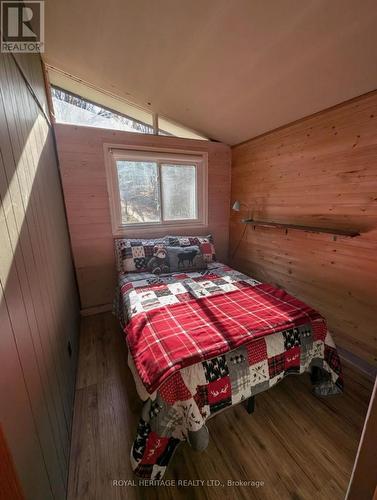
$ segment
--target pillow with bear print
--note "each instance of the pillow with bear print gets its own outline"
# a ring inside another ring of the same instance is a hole
[[[162,274],[170,272],[169,262],[166,245],[164,239],[117,239],[115,242],[115,248],[117,267],[118,272],[150,272],[156,274]]]

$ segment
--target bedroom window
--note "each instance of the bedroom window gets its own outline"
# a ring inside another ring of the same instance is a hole
[[[120,130],[131,132],[149,134],[153,134],[153,127],[152,125],[121,114],[115,111],[88,100],[80,96],[51,85],[51,93],[56,122],[60,123],[64,123]]]
[[[59,123],[63,123],[112,129],[147,134],[179,137],[200,140],[209,140],[204,134],[199,133],[156,113],[153,113],[149,106],[146,108],[128,100],[123,97],[101,89],[72,75],[46,64],[50,86],[54,118]]]
[[[114,235],[122,235],[125,228],[141,229],[151,226],[198,226],[206,224],[207,211],[206,206],[207,165],[206,155],[188,154],[178,154],[159,152],[147,152],[110,149],[110,158],[107,175]]]

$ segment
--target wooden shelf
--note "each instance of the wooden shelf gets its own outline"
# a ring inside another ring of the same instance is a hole
[[[338,229],[334,229],[308,226],[282,223],[266,221],[259,221],[251,219],[244,219],[242,222],[256,226],[272,227],[286,230],[290,229],[297,230],[314,233],[324,233],[331,234],[335,236],[351,237],[352,238],[360,235],[360,233],[356,231]]]

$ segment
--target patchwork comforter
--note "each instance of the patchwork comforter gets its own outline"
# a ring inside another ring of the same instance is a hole
[[[120,275],[118,315],[123,325],[129,350],[129,364],[134,376],[139,395],[145,402],[131,454],[132,468],[137,475],[153,479],[161,479],[177,444],[186,440],[197,449],[204,449],[208,442],[208,432],[204,422],[216,413],[271,387],[288,374],[299,374],[318,366],[326,376],[314,389],[317,395],[337,394],[342,391],[343,383],[340,361],[325,321],[319,313],[282,290],[259,282],[222,264],[209,264],[209,269],[201,272],[177,273],[159,277],[146,273]]]

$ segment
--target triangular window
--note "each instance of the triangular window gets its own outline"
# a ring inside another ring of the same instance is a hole
[[[151,111],[112,94],[96,88],[74,77],[52,67],[47,67],[51,88],[51,93],[55,120],[59,123],[66,123],[140,133],[161,135],[203,140],[208,140],[206,137],[175,122],[162,116],[154,115]]]

